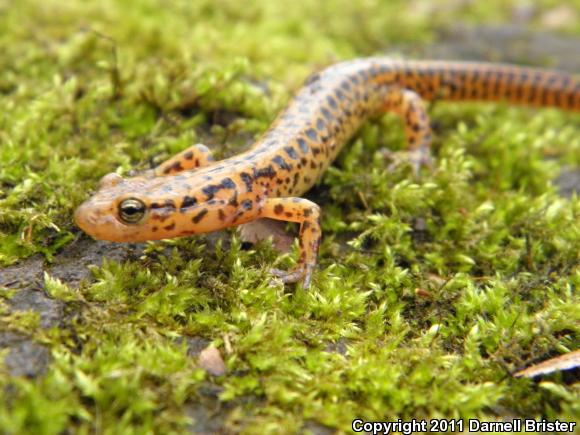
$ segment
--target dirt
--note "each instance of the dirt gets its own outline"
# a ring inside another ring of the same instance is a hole
[[[24,335],[18,333],[8,332],[0,332],[0,348],[9,348],[10,350],[4,361],[4,363],[10,375],[15,376],[35,377],[44,373],[50,361],[50,355],[49,351],[46,347],[36,343],[29,339]]]
[[[563,168],[559,176],[555,181],[555,183],[559,189],[559,194],[564,197],[570,198],[575,193],[580,195],[580,169]]]
[[[188,428],[188,433],[203,434],[213,434],[226,433],[224,427],[224,415],[234,407],[232,402],[224,403],[219,400],[219,396],[223,391],[222,387],[207,383],[198,389],[198,400],[186,403],[185,408],[185,414],[194,421]]]
[[[518,25],[467,27],[462,25],[449,28],[441,31],[436,42],[419,50],[406,49],[416,57],[437,59],[474,60],[545,66],[575,73],[580,72],[580,45],[577,38],[558,35],[546,32],[532,32]]]
[[[70,245],[56,256],[50,265],[41,255],[36,255],[15,265],[0,270],[0,293],[5,291],[8,307],[8,314],[32,311],[38,313],[40,320],[40,328],[66,327],[67,319],[71,318],[71,313],[65,313],[65,303],[50,298],[46,293],[44,285],[44,272],[60,279],[73,288],[78,288],[82,280],[90,280],[91,276],[88,266],[92,264],[101,264],[104,258],[121,261],[134,254],[135,249],[134,245],[122,245],[105,242],[96,242],[84,237]],[[35,377],[44,373],[50,361],[50,353],[48,348],[36,342],[28,335],[19,331],[0,331],[0,349],[10,349],[4,361],[9,374],[13,376]]]

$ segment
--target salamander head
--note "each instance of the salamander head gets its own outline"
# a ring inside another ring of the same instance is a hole
[[[229,178],[215,181],[208,177],[190,176],[184,181],[184,176],[172,176],[151,178],[146,176],[124,179],[119,174],[107,174],[99,183],[98,192],[75,210],[75,221],[81,229],[96,239],[120,242],[136,242],[171,238],[212,231],[231,226],[239,208],[237,185]]]

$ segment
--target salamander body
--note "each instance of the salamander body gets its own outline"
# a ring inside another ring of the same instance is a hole
[[[580,80],[561,72],[496,64],[431,61],[395,61],[384,58],[370,58],[339,63],[309,77],[304,86],[268,129],[248,151],[218,162],[214,161],[208,148],[200,144],[192,146],[150,171],[127,180],[113,173],[102,178],[97,193],[75,211],[75,220],[82,229],[95,238],[120,242],[132,242],[179,237],[214,231],[266,218],[300,223],[299,243],[300,255],[296,268],[290,271],[272,270],[283,282],[302,281],[305,287],[309,286],[321,238],[319,206],[300,196],[316,183],[347,141],[368,118],[392,111],[403,119],[412,163],[416,169],[429,161],[431,130],[424,102],[435,99],[458,101],[472,100],[503,101],[520,105],[557,107],[568,111],[580,111]]]

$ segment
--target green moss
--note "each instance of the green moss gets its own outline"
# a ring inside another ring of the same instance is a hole
[[[493,419],[515,416],[569,420],[580,415],[577,387],[555,376],[541,383],[506,376],[506,372],[541,356],[577,349],[580,320],[579,284],[580,203],[577,197],[561,199],[552,183],[562,165],[580,165],[579,116],[551,110],[531,111],[498,105],[438,104],[431,115],[437,124],[435,168],[416,180],[404,165],[391,172],[383,149],[403,149],[401,122],[390,116],[368,123],[308,197],[322,205],[324,240],[312,289],[269,285],[269,267],[291,267],[297,252],[280,256],[265,242],[246,251],[235,234],[149,243],[138,257],[90,267],[93,279],[76,287],[47,273],[44,284],[48,296],[66,303],[64,326],[40,330],[37,313],[9,310],[10,293],[0,301],[0,326],[27,335],[51,349],[52,362],[38,379],[13,378],[0,369],[0,408],[0,426],[10,433],[181,433],[199,416],[191,407],[205,406],[223,428],[250,433],[298,432],[317,424],[347,431],[354,417],[373,420],[447,417]],[[453,22],[510,22],[518,2],[389,2],[301,0],[290,7],[272,1],[241,2],[231,1],[160,2],[156,0],[93,2],[73,0],[0,4],[0,186],[0,263],[6,266],[40,253],[50,262],[57,253],[66,253],[82,235],[72,222],[73,209],[88,196],[102,174],[146,168],[196,141],[206,141],[220,158],[246,147],[268,124],[310,72],[339,59],[380,54],[395,47],[424,45]],[[229,370],[225,377],[212,378],[196,366],[183,338],[202,337],[218,346]],[[535,1],[534,27],[541,27],[541,15],[558,6],[555,1]],[[578,35],[577,25],[569,24],[561,30]],[[580,13],[579,2],[568,2],[573,12]],[[221,404],[203,405],[208,398]]]

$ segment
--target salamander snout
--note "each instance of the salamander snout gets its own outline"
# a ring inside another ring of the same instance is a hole
[[[107,208],[99,207],[94,200],[88,200],[79,206],[74,213],[74,219],[77,225],[85,232],[91,236],[100,240],[123,241],[119,239],[119,223],[112,213]]]

